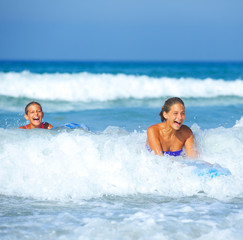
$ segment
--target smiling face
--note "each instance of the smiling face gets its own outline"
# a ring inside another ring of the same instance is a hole
[[[28,107],[27,112],[25,115],[25,119],[29,121],[30,123],[30,128],[40,128],[41,126],[42,118],[44,117],[44,113],[42,111],[41,107],[39,105],[35,104],[32,104]]]
[[[163,115],[166,119],[167,126],[169,126],[173,129],[175,130],[179,130],[183,123],[185,119],[185,110],[184,106],[180,103],[176,103],[171,106],[169,111],[168,113],[164,112],[163,111]]]

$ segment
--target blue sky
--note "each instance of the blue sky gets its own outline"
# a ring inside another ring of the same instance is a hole
[[[243,60],[243,0],[237,0],[47,0],[0,0],[0,59],[5,60],[109,60],[168,61],[234,61]]]

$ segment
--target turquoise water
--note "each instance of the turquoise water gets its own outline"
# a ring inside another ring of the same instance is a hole
[[[0,239],[213,239],[241,239],[243,226],[243,194],[242,190],[243,180],[243,63],[201,63],[117,62],[0,62]],[[195,167],[178,162],[168,157],[159,157],[149,153],[145,150],[146,130],[151,124],[160,122],[159,113],[164,100],[172,96],[180,96],[186,104],[186,124],[193,129],[200,152],[200,160],[228,168],[232,175],[213,178],[200,177],[195,174]],[[90,130],[58,128],[50,131],[38,129],[30,131],[17,129],[26,123],[24,116],[24,107],[31,100],[41,102],[45,115],[44,120],[57,127],[71,122],[88,125]]]

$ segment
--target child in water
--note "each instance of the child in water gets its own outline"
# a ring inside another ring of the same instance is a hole
[[[161,110],[160,115],[162,123],[160,123],[150,126],[147,131],[147,147],[149,151],[153,151],[157,155],[163,155],[180,156],[182,152],[184,146],[186,151],[187,156],[195,159],[198,155],[197,151],[195,147],[194,135],[189,127],[183,124],[185,117],[185,109],[184,102],[180,98],[174,97],[166,100]]]
[[[46,122],[42,123],[42,120],[44,116],[44,113],[41,106],[38,102],[31,102],[25,106],[25,119],[30,122],[30,124],[23,126],[22,126],[18,128],[25,129],[31,129],[35,128],[50,129],[54,127],[50,124]]]

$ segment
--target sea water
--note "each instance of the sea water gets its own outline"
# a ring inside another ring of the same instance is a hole
[[[242,239],[243,229],[243,63],[216,63],[114,62],[0,62],[0,239],[62,239],[181,239]],[[148,152],[145,147],[146,137],[146,130],[150,125],[160,122],[159,114],[163,101],[172,96],[182,97],[186,106],[186,117],[185,124],[192,128],[200,154],[200,160],[219,165],[230,170],[231,175],[211,178],[206,176],[196,176],[194,166],[184,165],[169,156],[160,157]],[[25,104],[34,100],[41,103],[45,114],[44,120],[59,128],[51,130],[35,129],[30,131],[17,128],[27,123],[24,117]],[[71,122],[85,125],[89,128],[68,129],[58,127]]]

